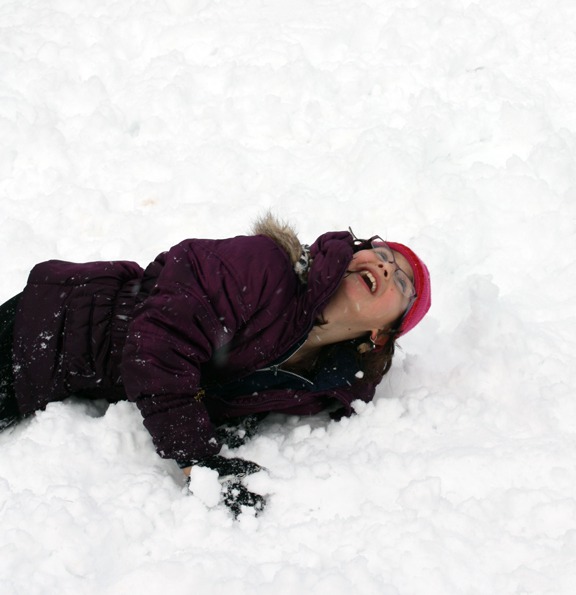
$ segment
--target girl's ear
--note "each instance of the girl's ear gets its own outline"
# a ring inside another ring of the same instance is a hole
[[[377,346],[382,347],[388,342],[389,336],[385,333],[378,329],[372,331],[371,334],[370,339],[373,344]]]

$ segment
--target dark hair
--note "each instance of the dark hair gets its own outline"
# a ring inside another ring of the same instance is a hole
[[[365,382],[373,384],[378,384],[386,373],[388,373],[391,368],[396,346],[396,339],[401,318],[394,323],[394,328],[382,333],[387,335],[388,339],[384,345],[376,349],[372,349],[372,344],[367,340],[360,342],[357,340],[346,342],[348,346],[354,353],[361,371],[363,375],[359,382]],[[333,351],[344,344],[342,343],[325,346],[321,351],[314,367],[320,366]]]
[[[388,340],[382,348],[359,353],[359,359],[361,363],[361,367],[364,374],[363,380],[372,383],[379,383],[384,375],[390,370],[395,351],[397,330],[393,330],[388,335]]]

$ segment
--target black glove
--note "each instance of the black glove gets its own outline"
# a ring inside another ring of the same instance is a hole
[[[222,485],[223,502],[231,511],[236,519],[242,511],[242,506],[252,507],[257,514],[263,511],[266,501],[264,497],[258,494],[251,492],[243,485],[242,480],[246,476],[257,472],[263,469],[259,464],[239,458],[226,458],[220,455],[215,455],[196,462],[197,466],[207,467],[217,471]]]
[[[261,421],[267,414],[255,414],[241,418],[237,418],[219,426],[216,429],[216,436],[219,442],[226,445],[230,448],[238,448],[255,435]]]
[[[264,497],[248,490],[239,480],[230,480],[223,483],[223,503],[229,508],[233,514],[236,520],[242,511],[242,506],[250,507],[254,508],[256,514],[261,513],[264,509],[266,502]]]

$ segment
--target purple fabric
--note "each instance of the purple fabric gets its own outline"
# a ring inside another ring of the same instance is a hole
[[[350,403],[356,399],[371,400],[375,386],[362,382],[328,391],[269,390],[230,401],[215,396],[202,398],[202,384],[236,379],[271,364],[306,336],[314,321],[339,284],[352,257],[352,237],[346,232],[332,232],[322,235],[311,248],[312,263],[307,286],[300,282],[286,253],[275,242],[263,236],[243,236],[225,240],[185,240],[160,256],[144,270],[132,262],[107,262],[80,264],[51,261],[34,267],[20,303],[15,330],[16,393],[22,413],[27,414],[74,392],[113,399],[125,396],[136,402],[160,455],[182,461],[202,458],[218,452],[213,423],[230,417],[264,411],[280,411],[299,414],[315,413],[336,399],[351,413]]]
[[[25,415],[42,408],[50,401],[60,400],[74,392],[103,390],[112,397],[120,398],[123,394],[120,378],[121,353],[129,322],[132,316],[142,270],[137,264],[128,262],[102,262],[79,264],[57,261],[49,261],[35,266],[32,270],[18,306],[14,331],[15,388],[21,413]]]

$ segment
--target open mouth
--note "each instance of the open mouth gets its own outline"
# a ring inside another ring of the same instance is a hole
[[[377,287],[376,280],[372,273],[368,271],[360,271],[359,274],[361,278],[366,284],[371,292],[373,293],[376,291]]]

